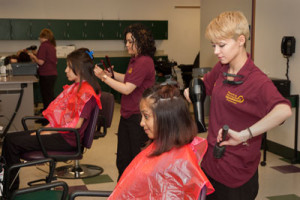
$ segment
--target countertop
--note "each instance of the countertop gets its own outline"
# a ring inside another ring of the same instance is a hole
[[[6,84],[23,83],[29,83],[38,82],[38,81],[37,77],[33,76],[14,76],[10,77],[0,77],[0,84]]]

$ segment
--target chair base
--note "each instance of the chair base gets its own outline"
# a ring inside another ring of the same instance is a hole
[[[88,178],[96,176],[104,172],[103,168],[100,167],[95,165],[83,164],[78,165],[80,166],[68,165],[56,168],[55,171],[54,175],[59,178],[66,179],[77,179]]]

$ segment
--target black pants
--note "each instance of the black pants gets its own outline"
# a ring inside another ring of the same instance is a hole
[[[6,161],[7,169],[14,164],[20,163],[20,157],[21,153],[30,151],[41,150],[40,146],[37,139],[35,135],[33,136],[29,135],[34,131],[25,131],[12,133],[8,133],[5,137],[3,142],[2,151],[2,155]],[[57,134],[45,135],[41,135],[42,141],[48,141],[44,142],[46,150],[69,151],[75,149],[67,143],[63,137],[59,133]],[[19,178],[18,176],[10,190],[11,191],[18,189],[19,185]],[[8,185],[3,186],[5,187],[10,186],[18,171],[19,170],[15,170],[11,176],[11,178],[8,182]]]
[[[39,82],[40,90],[42,98],[43,104],[43,109],[45,110],[51,102],[55,99],[54,90],[55,84],[57,77],[56,75],[52,76],[39,76]]]
[[[258,183],[258,170],[257,170],[253,177],[247,182],[243,185],[237,188],[231,188],[224,185],[216,181],[210,177],[206,174],[206,175],[213,186],[215,190],[215,192],[210,195],[208,195],[206,199],[209,200],[255,200],[256,197],[258,193],[259,184]]]
[[[121,117],[118,130],[118,135],[117,156],[117,166],[119,174],[119,179],[126,168],[137,154],[141,151],[141,148],[145,146],[146,141],[148,140],[148,136],[145,133],[142,127],[140,126],[141,116],[140,114],[136,114],[134,115],[133,115],[127,119]]]

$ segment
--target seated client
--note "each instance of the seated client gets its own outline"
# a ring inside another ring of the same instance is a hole
[[[91,113],[97,105],[101,109],[100,94],[100,87],[94,74],[93,69],[94,68],[92,52],[85,48],[80,48],[70,53],[67,57],[67,66],[65,70],[66,75],[69,81],[73,81],[73,84],[64,86],[64,89],[55,100],[54,99],[45,111],[43,111],[43,115],[50,123],[45,127],[64,128],[74,128],[79,129],[80,139],[82,140],[85,130],[89,123]],[[35,130],[29,130],[7,134],[3,141],[2,153],[8,168],[14,164],[20,163],[20,155],[25,152],[31,151],[42,150],[35,135]],[[41,136],[43,141],[47,141],[44,146],[47,150],[68,151],[72,151],[76,145],[76,139],[74,133],[66,132],[42,131]],[[17,189],[19,185],[19,179],[18,177],[11,187],[10,191]],[[16,176],[12,176],[11,180],[9,180],[9,185],[11,185],[12,180]],[[17,175],[16,171],[13,175]]]
[[[149,89],[145,90],[140,103],[140,109],[142,116],[140,124],[144,129],[150,140],[147,147],[143,151],[137,155],[124,172],[109,199],[197,199],[203,186],[206,185],[208,194],[214,191],[212,186],[200,168],[199,164],[207,148],[207,143],[205,139],[196,136],[197,132],[197,127],[189,112],[186,101],[181,97],[180,92],[175,86],[166,85],[164,86],[155,86]]]

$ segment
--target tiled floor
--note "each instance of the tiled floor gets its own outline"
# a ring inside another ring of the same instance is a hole
[[[70,191],[87,189],[92,190],[113,190],[116,184],[117,176],[117,170],[115,165],[116,153],[116,147],[117,139],[116,135],[119,119],[119,113],[120,105],[116,104],[112,127],[109,128],[107,136],[94,141],[92,148],[85,153],[81,163],[94,164],[103,167],[104,171],[102,175],[93,178],[83,179],[63,179],[70,187]],[[259,166],[259,193],[256,199],[259,200],[300,200],[300,164],[292,165],[284,161],[278,156],[267,151],[267,165],[263,167]],[[34,167],[21,171],[21,187],[24,187],[29,180],[43,177],[45,175]],[[80,199],[102,199],[100,198],[77,198]],[[206,134],[201,134],[198,136],[206,137]],[[66,164],[64,163],[59,163],[59,166]]]

